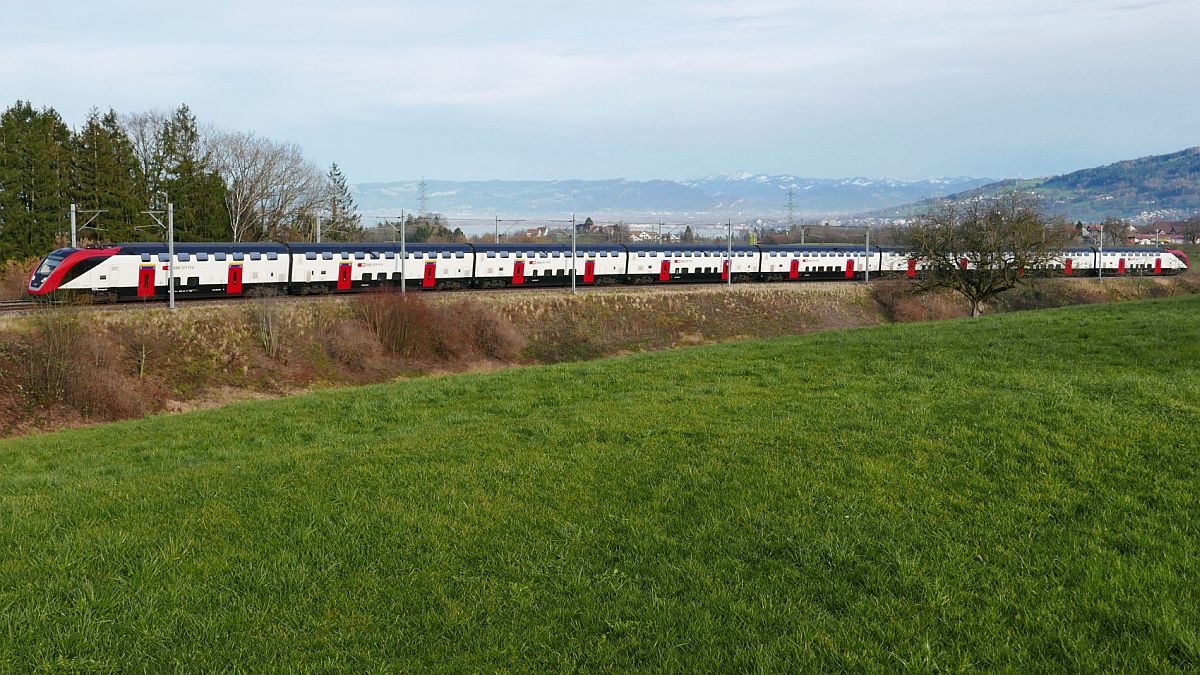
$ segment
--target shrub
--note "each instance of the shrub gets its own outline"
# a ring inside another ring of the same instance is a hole
[[[9,260],[0,265],[0,300],[15,300],[23,298],[26,294],[26,290],[30,274],[39,261],[38,257],[26,259],[15,259]]]
[[[263,297],[253,299],[249,303],[249,321],[251,330],[255,338],[267,356],[273,359],[279,358],[283,351],[286,333],[285,326],[285,319],[283,309],[279,304]]]
[[[324,334],[322,348],[329,358],[356,371],[363,371],[371,361],[380,355],[381,347],[380,343],[361,321],[343,321],[333,324]]]
[[[360,295],[354,299],[354,314],[378,340],[387,353],[406,358],[447,361],[479,355],[500,360],[512,360],[517,358],[525,342],[513,324],[496,310],[477,301],[434,304],[415,293],[399,293],[392,289]]]
[[[25,365],[23,385],[36,402],[45,404],[65,401],[67,393],[77,371],[76,353],[85,331],[75,310],[46,306],[37,312],[30,321],[31,331],[27,337],[22,356]]]
[[[376,337],[385,350],[396,355],[408,357],[418,357],[427,342],[426,338],[434,321],[434,316],[428,304],[416,295],[387,290],[363,294],[354,299],[354,313]]]
[[[135,368],[128,363],[134,360],[131,351],[113,335],[104,330],[89,330],[77,341],[75,358],[76,368],[66,398],[68,402],[87,416],[108,419],[122,419],[142,416],[159,401],[159,397],[149,396],[149,383],[131,373]]]
[[[472,343],[479,353],[489,358],[504,361],[515,360],[527,342],[511,322],[493,309],[477,301],[467,301],[453,308],[455,314],[461,318]]]

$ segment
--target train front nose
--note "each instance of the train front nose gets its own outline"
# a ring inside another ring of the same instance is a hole
[[[33,295],[41,295],[53,290],[53,285],[49,281],[54,272],[68,259],[75,249],[59,249],[46,256],[32,272],[27,288],[28,292]]]

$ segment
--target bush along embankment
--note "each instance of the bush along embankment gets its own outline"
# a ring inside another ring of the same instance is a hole
[[[484,295],[372,293],[341,299],[264,298],[225,305],[183,305],[175,313],[162,308],[50,308],[0,324],[0,435],[11,435],[223,404],[237,399],[276,396],[323,387],[365,384],[418,375],[492,369],[517,364],[551,363],[747,338],[777,336],[848,327],[965,317],[970,311],[953,293],[914,294],[906,281],[885,281],[872,284],[764,285],[678,289],[613,289],[577,294],[517,291]],[[1200,281],[1192,276],[1169,279],[1059,280],[1039,281],[1006,294],[988,310],[999,312],[1158,297],[1198,292]]]

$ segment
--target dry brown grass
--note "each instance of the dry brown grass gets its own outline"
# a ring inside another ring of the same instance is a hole
[[[32,271],[39,262],[39,258],[29,258],[27,259],[17,259],[5,261],[0,267],[0,300],[16,300],[25,297],[27,285]]]
[[[886,318],[891,322],[898,323],[938,320],[967,316],[971,313],[966,303],[951,291],[941,290],[920,293],[910,281],[898,279],[889,279],[872,284],[872,296]]]

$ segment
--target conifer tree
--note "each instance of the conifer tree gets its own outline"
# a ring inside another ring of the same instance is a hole
[[[132,145],[120,125],[115,111],[111,110],[102,116],[93,108],[83,127],[73,138],[73,176],[72,197],[82,210],[94,209],[106,211],[96,221],[103,228],[85,238],[113,242],[147,238],[134,229],[137,214],[146,208],[139,199],[142,178],[139,164],[134,155]]]
[[[228,217],[224,202],[225,184],[221,177],[211,170],[195,117],[184,103],[163,124],[161,130],[161,145],[163,176],[159,209],[168,201],[174,204],[176,234],[180,240],[205,241],[218,241],[224,239],[228,230]]]
[[[67,228],[71,174],[71,132],[56,111],[50,108],[35,110],[30,102],[18,101],[0,115],[0,259],[43,255],[54,246],[56,240]]]
[[[344,175],[335,161],[331,166],[327,176],[327,190],[328,222],[323,227],[323,231],[328,233],[328,239],[332,241],[360,241],[364,233],[361,223],[361,216],[351,195]]]

